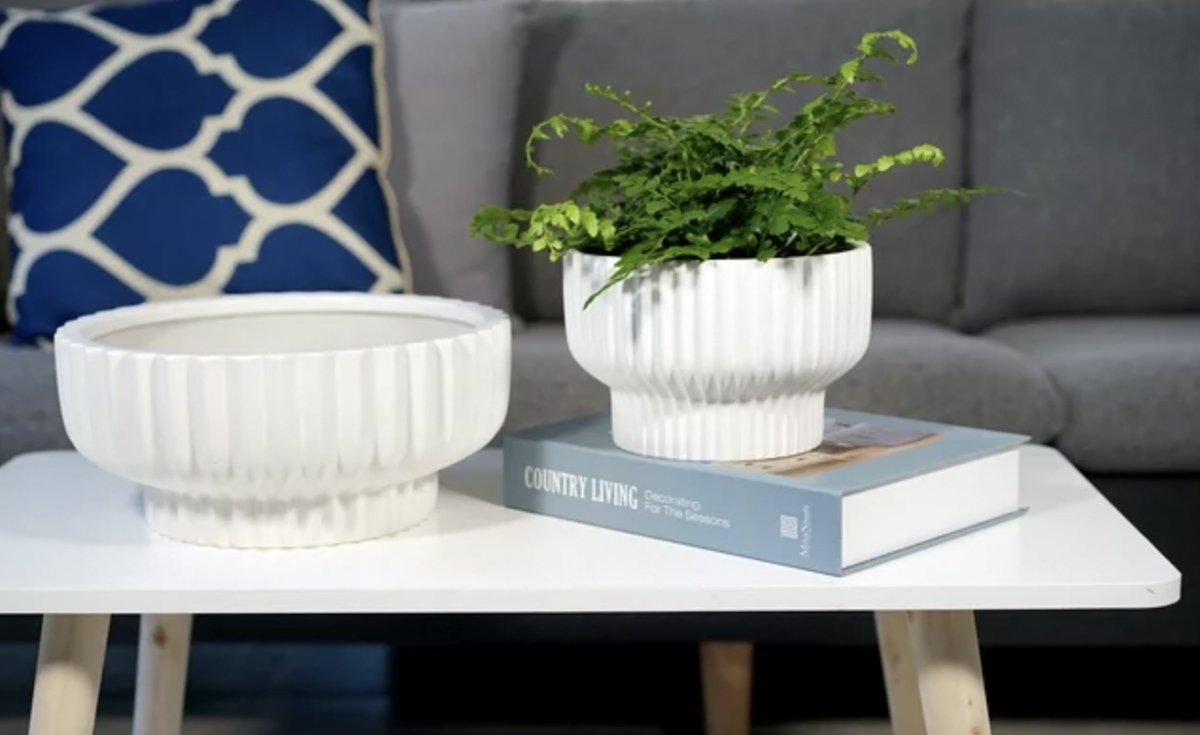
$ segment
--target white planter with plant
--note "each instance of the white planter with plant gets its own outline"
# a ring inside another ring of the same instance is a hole
[[[564,201],[544,204],[531,211],[492,206],[480,210],[472,221],[472,233],[499,243],[541,252],[564,263],[565,326],[570,351],[579,364],[611,389],[614,442],[634,453],[674,459],[733,461],[785,456],[814,449],[823,438],[825,389],[857,364],[869,344],[872,304],[870,227],[910,212],[965,202],[983,189],[936,189],[864,213],[853,210],[854,198],[878,176],[897,166],[942,163],[943,152],[929,144],[846,168],[836,157],[835,133],[860,118],[893,112],[893,106],[859,94],[857,86],[881,80],[864,66],[872,59],[897,60],[880,44],[889,39],[917,59],[916,43],[900,31],[865,34],[855,55],[830,76],[795,73],[774,82],[767,90],[732,96],[724,113],[683,118],[657,115],[609,87],[589,86],[587,91],[615,103],[627,116],[607,123],[559,114],[534,127],[526,146],[527,164],[539,173],[551,173],[533,160],[536,142],[573,133],[586,145],[608,138],[617,153],[617,165],[593,173]],[[795,93],[800,85],[814,85],[823,91],[782,127],[770,129],[762,123],[777,111],[767,102],[773,93]]]

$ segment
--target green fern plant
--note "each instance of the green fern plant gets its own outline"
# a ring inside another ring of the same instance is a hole
[[[617,165],[592,173],[563,201],[544,204],[530,210],[491,206],[480,209],[470,221],[470,234],[497,243],[544,253],[553,261],[570,251],[619,256],[612,278],[584,304],[644,267],[675,261],[700,261],[722,258],[771,258],[823,255],[847,250],[868,239],[871,227],[910,213],[964,203],[989,189],[932,189],[862,213],[853,210],[854,199],[878,177],[895,168],[919,164],[940,166],[945,156],[937,146],[925,144],[871,161],[847,166],[837,159],[836,132],[865,117],[894,113],[894,106],[860,94],[859,86],[884,81],[866,67],[871,60],[899,61],[884,45],[888,40],[907,53],[908,65],[919,58],[915,41],[899,30],[864,34],[855,55],[829,76],[794,73],[773,82],[766,90],[731,95],[723,114],[679,117],[653,115],[650,103],[635,103],[629,92],[618,93],[610,86],[587,85],[587,92],[614,103],[624,115],[607,123],[560,113],[534,126],[525,145],[526,164],[540,175],[553,173],[534,160],[537,142],[573,135],[586,145],[608,139],[616,151]],[[769,129],[762,124],[779,111],[769,103],[773,94],[793,93],[806,84],[823,89],[783,126]]]

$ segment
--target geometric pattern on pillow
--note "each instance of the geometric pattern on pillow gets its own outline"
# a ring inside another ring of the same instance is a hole
[[[8,146],[9,228],[12,256],[6,308],[18,343],[42,342],[64,322],[83,314],[143,301],[266,291],[350,291],[401,292],[411,290],[407,258],[386,173],[390,155],[382,37],[376,0],[155,0],[140,4],[93,5],[62,11],[8,10],[0,14],[0,103]]]

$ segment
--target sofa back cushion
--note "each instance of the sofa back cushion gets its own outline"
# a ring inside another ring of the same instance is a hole
[[[945,148],[948,158],[944,166],[891,172],[863,195],[864,205],[876,206],[928,186],[958,186],[964,177],[961,57],[966,29],[967,3],[956,0],[738,0],[629,2],[538,2],[532,11],[517,133],[522,144],[531,125],[557,112],[611,119],[612,106],[583,92],[585,81],[631,90],[638,101],[653,101],[656,112],[672,115],[721,111],[729,93],[764,89],[775,79],[795,70],[829,73],[853,53],[863,32],[900,27],[915,38],[922,52],[915,66],[878,66],[888,84],[872,93],[899,106],[896,115],[859,122],[846,132],[840,153],[844,161],[856,163],[925,142]],[[888,225],[874,232],[877,313],[949,320],[956,298],[963,213],[955,211],[911,218]],[[588,148],[569,140],[542,144],[538,160],[555,171],[555,176],[539,177],[517,161],[513,194],[524,207],[565,196],[588,173],[613,161],[607,147]],[[530,319],[559,319],[563,309],[558,266],[523,251],[516,260],[515,293],[518,312]],[[782,96],[778,101],[782,113],[795,112],[806,98]]]
[[[389,177],[400,207],[400,224],[410,256],[415,292],[476,301],[511,311],[511,249],[468,237],[470,217],[481,207],[508,201],[513,137],[520,78],[524,12],[519,0],[439,0],[432,2],[380,1],[387,45],[387,77],[391,108],[393,154]]]
[[[978,329],[1003,320],[1055,314],[1168,312],[1200,309],[1200,42],[1200,2],[1185,0],[979,0],[974,18],[972,56],[971,168],[976,182],[1018,189],[1024,196],[994,196],[970,206],[964,289],[964,325]]]

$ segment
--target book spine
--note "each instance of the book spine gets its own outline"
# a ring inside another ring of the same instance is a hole
[[[635,455],[602,455],[566,444],[506,437],[504,441],[504,498],[508,507],[825,574],[842,575],[842,500],[835,495],[804,488],[782,486],[705,470],[702,464],[692,468],[645,460]]]

